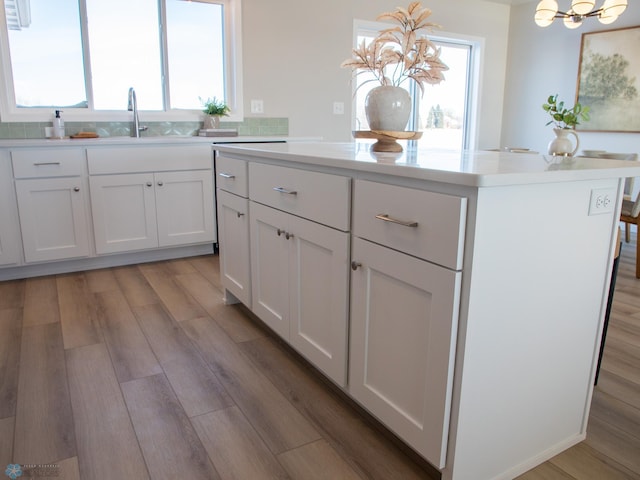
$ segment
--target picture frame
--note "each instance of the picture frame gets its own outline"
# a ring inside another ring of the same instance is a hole
[[[591,108],[590,115],[591,119],[576,126],[576,130],[587,131],[640,133],[640,26],[611,30],[583,33],[581,43],[576,95],[576,102]]]

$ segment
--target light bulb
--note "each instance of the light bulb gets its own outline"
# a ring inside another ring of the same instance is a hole
[[[591,12],[595,5],[595,0],[573,0],[571,5],[571,9],[576,13],[580,15],[584,15]]]
[[[548,26],[552,23],[555,16],[558,10],[558,5],[556,0],[541,0],[537,6],[534,19],[537,24],[542,27]]]
[[[618,17],[617,15],[610,15],[606,13],[603,11],[598,15],[598,19],[600,23],[607,25],[612,23],[616,21]]]
[[[552,24],[553,22],[553,17],[549,18],[551,19],[545,18],[541,18],[536,15],[534,18],[536,24],[541,27],[546,27]]]
[[[575,29],[581,26],[582,24],[582,18],[575,16],[573,11],[571,10],[570,9],[568,13],[567,11],[568,16],[563,19],[564,24],[567,28],[571,29]]]
[[[608,17],[610,16],[614,16],[618,17],[626,10],[627,6],[627,0],[605,0],[604,5],[603,3],[602,9],[604,16]]]

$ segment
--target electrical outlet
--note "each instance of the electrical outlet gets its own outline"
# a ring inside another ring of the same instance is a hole
[[[612,188],[602,188],[598,189],[593,189],[591,193],[589,209],[589,215],[596,215],[600,214],[611,213],[614,211],[616,198],[616,190]]]
[[[337,101],[333,103],[333,114],[336,115],[343,115],[344,113],[344,102],[339,102]]]
[[[255,100],[251,100],[251,113],[256,114],[263,114],[264,112],[264,107],[263,100],[259,100],[257,99]]]

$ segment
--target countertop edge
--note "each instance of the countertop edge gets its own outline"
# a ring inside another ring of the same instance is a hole
[[[449,170],[403,163],[367,161],[359,160],[345,151],[341,151],[336,147],[335,155],[311,154],[307,153],[317,145],[321,151],[331,144],[320,143],[304,143],[305,153],[283,151],[268,145],[218,145],[214,148],[221,152],[244,158],[248,160],[259,158],[289,162],[300,165],[318,166],[349,171],[366,172],[477,188],[546,183],[633,177],[640,176],[640,162],[589,158],[576,158],[573,162],[567,163],[557,162],[549,163],[540,155],[526,155],[517,153],[487,152],[465,152],[472,156],[477,154],[479,164],[486,155],[490,160],[512,162],[510,170],[490,172],[477,171]],[[536,169],[518,169],[518,161],[522,165],[524,161],[538,162]],[[439,152],[434,152],[430,155],[437,156]]]

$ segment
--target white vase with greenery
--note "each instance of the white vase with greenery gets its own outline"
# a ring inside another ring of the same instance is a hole
[[[218,100],[215,96],[204,101],[200,99],[204,107],[203,111],[206,115],[203,124],[203,129],[217,129],[220,125],[220,116],[228,116],[230,109],[226,103],[222,100]]]
[[[545,125],[555,124],[554,130],[555,138],[551,140],[548,146],[548,154],[558,156],[573,156],[579,148],[579,138],[575,130],[576,125],[578,125],[580,120],[587,121],[590,119],[589,112],[591,107],[587,106],[582,106],[578,101],[572,108],[566,108],[564,101],[558,101],[558,94],[547,97],[547,102],[541,107],[551,116],[551,120]],[[575,147],[569,136],[572,134],[575,139]]]
[[[402,85],[405,81],[414,80],[424,94],[424,84],[437,84],[444,80],[443,72],[449,69],[440,59],[440,49],[424,35],[420,35],[419,31],[439,26],[426,20],[433,13],[418,2],[413,2],[406,8],[399,7],[394,11],[378,15],[377,20],[392,20],[400,25],[383,30],[368,44],[364,40],[352,53],[352,57],[344,61],[341,66],[352,69],[355,75],[366,72],[373,74],[373,79],[363,82],[359,87],[369,82],[378,82],[383,89],[375,88],[371,90],[365,103],[365,109],[371,130],[382,130],[401,131],[405,129],[410,115],[411,103],[408,112],[399,113],[406,107],[397,99],[410,97]],[[369,99],[371,95],[389,98],[389,104],[384,106],[381,98]],[[402,90],[405,94],[399,93],[387,93],[393,90]],[[385,117],[392,117],[395,121],[390,124]]]

